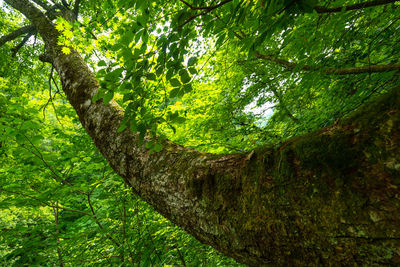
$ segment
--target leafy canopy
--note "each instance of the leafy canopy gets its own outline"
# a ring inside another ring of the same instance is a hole
[[[114,98],[125,108],[125,119],[119,130],[129,130],[140,133],[142,139],[148,131],[153,136],[167,137],[179,143],[205,151],[220,152],[241,151],[268,143],[273,143],[298,134],[328,125],[353,110],[363,102],[391,87],[399,81],[396,69],[382,73],[370,72],[335,75],[335,71],[378,65],[392,65],[398,63],[398,3],[346,11],[346,7],[355,5],[353,1],[318,2],[314,1],[219,1],[122,1],[104,1],[100,9],[97,1],[81,2],[81,14],[79,20],[72,23],[58,17],[57,26],[61,33],[60,42],[66,54],[73,49],[85,54],[99,78],[102,88],[94,100],[102,98],[105,104]],[[148,148],[158,152],[162,147],[157,143],[149,143]],[[322,12],[326,6],[337,7],[335,12]]]

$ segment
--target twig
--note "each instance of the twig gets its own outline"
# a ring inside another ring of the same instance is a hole
[[[314,67],[309,65],[305,65],[299,68],[299,70],[312,71],[318,71],[322,70],[326,74],[331,75],[329,74],[340,75],[354,74],[373,73],[377,73],[393,71],[400,71],[400,64],[388,64],[386,65],[373,65],[357,67],[343,68],[328,68],[324,69],[320,67]],[[298,65],[297,63],[286,61],[288,60],[281,59],[275,56],[271,55],[266,55],[256,52],[255,55],[258,58],[270,61],[277,63],[290,70],[295,69]]]
[[[18,45],[12,49],[11,48],[12,54],[11,58],[12,57],[15,57],[17,53],[25,44],[34,33],[28,33]]]
[[[184,23],[179,26],[178,28],[182,28],[182,27],[196,18],[200,16],[201,16],[205,15],[209,13],[213,10],[220,7],[225,4],[230,2],[233,0],[225,0],[216,5],[208,7],[194,7],[190,9],[204,10],[206,11],[193,15],[187,19]],[[179,0],[181,1],[183,0]]]
[[[103,232],[104,230],[104,228],[98,219],[96,215],[90,199],[90,194],[91,193],[87,194],[88,205],[89,205],[92,215],[91,217],[95,220],[96,223]],[[109,240],[113,243],[118,247],[120,247],[120,245],[109,233],[105,233],[105,234]]]
[[[322,6],[314,6],[314,10],[318,13],[330,13],[341,12],[342,10],[347,11],[362,9],[366,8],[371,7],[393,3],[399,1],[397,0],[377,0],[373,1],[355,4],[347,6],[334,7],[330,8]]]

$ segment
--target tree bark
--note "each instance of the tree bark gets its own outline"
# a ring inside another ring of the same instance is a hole
[[[123,110],[113,101],[106,105],[102,101],[92,102],[92,97],[98,90],[99,84],[94,75],[79,55],[74,51],[68,55],[63,54],[57,44],[58,32],[44,15],[27,0],[6,0],[6,2],[24,14],[35,26],[46,43],[47,57],[57,71],[61,79],[64,91],[78,115],[81,122],[101,152],[113,168],[137,193],[162,214],[200,240],[242,263],[255,266],[268,265],[360,265],[400,264],[400,117],[400,95],[398,87],[374,102],[368,104],[340,123],[324,129],[291,139],[278,146],[264,147],[249,153],[225,155],[214,155],[191,150],[165,140],[162,152],[150,154],[139,142],[138,135],[126,131],[118,134],[117,130],[123,117]]]

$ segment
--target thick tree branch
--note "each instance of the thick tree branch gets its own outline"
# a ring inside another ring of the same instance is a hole
[[[359,67],[341,68],[326,68],[316,67],[308,65],[304,65],[298,68],[299,70],[310,71],[321,71],[327,74],[340,75],[356,74],[371,73],[377,73],[393,71],[400,71],[400,64],[390,64],[386,65],[372,65]],[[299,66],[298,63],[296,63],[281,59],[275,56],[271,55],[266,55],[256,52],[255,55],[257,58],[270,61],[281,65],[289,70],[293,70]]]
[[[334,7],[328,8],[330,7],[319,6],[315,6],[314,9],[317,13],[328,13],[341,12],[342,10],[347,11],[362,9],[377,6],[384,5],[396,2],[398,2],[398,0],[374,0],[376,1],[372,1],[361,3],[355,4],[347,6]]]
[[[48,4],[41,0],[31,0],[35,3],[41,7],[48,12],[51,12],[52,8],[52,7],[48,5]]]
[[[80,4],[81,0],[76,0],[75,3],[73,10],[74,21],[75,20],[77,20],[79,12]]]
[[[15,39],[21,35],[31,32],[33,32],[35,28],[33,25],[27,25],[18,29],[7,35],[0,37],[0,47],[6,43]]]
[[[34,26],[43,38],[46,45],[47,50],[58,49],[57,41],[58,31],[54,27],[49,18],[44,14],[28,0],[5,0],[5,2],[20,12],[31,21]]]

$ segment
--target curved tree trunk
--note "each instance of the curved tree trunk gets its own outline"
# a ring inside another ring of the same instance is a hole
[[[47,50],[45,58],[53,64],[61,79],[64,91],[79,116],[81,122],[101,152],[116,172],[126,180],[138,194],[161,213],[201,241],[245,264],[257,266],[266,265],[362,264],[367,265],[400,263],[400,94],[398,88],[363,108],[339,124],[292,139],[277,147],[265,147],[249,153],[217,156],[198,152],[165,141],[162,152],[150,154],[138,141],[138,136],[128,131],[116,133],[124,114],[122,109],[113,101],[106,105],[100,100],[95,103],[91,101],[99,86],[95,76],[77,53],[63,54],[57,46],[58,33],[49,20],[27,0],[7,0],[5,1],[25,15],[35,26],[45,41]]]

